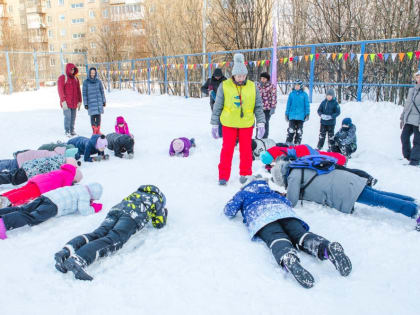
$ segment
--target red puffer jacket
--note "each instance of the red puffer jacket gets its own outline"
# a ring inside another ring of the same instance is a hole
[[[62,108],[62,102],[66,101],[68,108],[76,109],[78,104],[82,102],[81,90],[79,81],[76,75],[78,73],[78,69],[73,63],[68,63],[66,66],[66,75],[61,75],[58,79],[58,91],[60,99],[60,105]],[[71,73],[73,68],[75,69],[74,75]]]

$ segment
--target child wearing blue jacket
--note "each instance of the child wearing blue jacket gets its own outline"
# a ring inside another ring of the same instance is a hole
[[[324,145],[327,132],[328,134],[328,143],[330,150],[334,142],[334,135],[336,122],[336,118],[340,115],[340,107],[335,97],[335,93],[333,89],[329,89],[326,94],[326,97],[321,103],[318,109],[318,114],[321,118],[321,124],[320,128],[319,141],[317,147],[318,151],[322,149]]]
[[[292,144],[294,138],[294,144],[300,144],[302,140],[303,130],[303,123],[309,119],[310,110],[308,94],[304,91],[303,87],[303,83],[301,80],[297,80],[294,87],[293,91],[289,95],[285,115],[286,122],[290,123],[289,124],[289,128],[287,129],[288,135],[285,143]]]
[[[314,284],[314,278],[308,271],[301,266],[295,247],[322,260],[330,260],[342,276],[348,276],[352,269],[351,261],[345,254],[341,245],[336,242],[331,243],[326,239],[309,231],[309,226],[295,214],[290,202],[282,195],[278,192],[272,190],[269,186],[267,180],[261,177],[249,176],[242,188],[226,205],[224,211],[225,215],[231,218],[235,217],[238,212],[241,211],[243,221],[247,227],[252,240],[261,239],[267,244],[278,264],[293,275],[300,285],[306,288],[311,288]]]
[[[79,150],[75,157],[78,161],[83,154],[85,162],[101,161],[103,159],[107,160],[110,156],[108,154],[104,154],[104,151],[108,144],[108,142],[104,134],[94,134],[90,139],[82,136],[76,137],[68,141],[67,143],[75,146]],[[90,156],[96,154],[98,155],[95,158]]]

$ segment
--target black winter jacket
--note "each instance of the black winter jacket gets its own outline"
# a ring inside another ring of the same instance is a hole
[[[129,154],[134,152],[134,139],[128,135],[125,134],[111,133],[106,136],[108,143],[108,149],[113,150],[115,154],[115,156],[122,158],[123,157],[123,153],[127,152]]]

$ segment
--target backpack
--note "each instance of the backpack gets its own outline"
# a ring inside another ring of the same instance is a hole
[[[290,172],[294,169],[301,169],[301,183],[299,199],[303,205],[303,197],[305,189],[310,185],[317,176],[327,174],[334,170],[336,167],[337,159],[328,156],[320,155],[309,155],[297,159],[289,163],[289,167],[286,178],[289,176]],[[304,185],[304,169],[310,169],[315,171],[315,173],[311,179]],[[287,182],[286,187],[287,189]]]

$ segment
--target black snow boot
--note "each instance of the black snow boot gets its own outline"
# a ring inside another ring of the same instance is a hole
[[[86,280],[90,281],[94,279],[85,271],[85,269],[87,265],[86,261],[80,257],[76,255],[73,255],[64,262],[64,266],[68,271],[72,271],[74,274],[76,279],[82,280]]]
[[[370,175],[367,181],[367,185],[371,187],[377,184],[378,180],[375,178],[371,176]]]
[[[54,258],[56,262],[55,267],[57,270],[63,273],[67,273],[68,270],[65,268],[64,263],[70,256],[70,252],[67,248],[63,248],[63,249],[56,253],[55,252]]]
[[[305,269],[300,265],[300,261],[296,254],[292,251],[283,256],[281,259],[281,264],[287,271],[291,273],[301,286],[308,289],[313,287],[314,283],[314,279],[312,275]]]
[[[347,276],[351,273],[352,269],[352,265],[350,259],[345,255],[343,247],[337,242],[332,242],[334,243],[329,243],[327,247],[324,251],[324,256],[333,263],[335,267],[339,272],[342,276]]]

